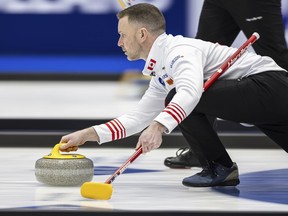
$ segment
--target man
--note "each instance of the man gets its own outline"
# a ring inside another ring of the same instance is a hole
[[[282,13],[281,12],[281,0],[252,0],[205,0],[201,12],[196,38],[203,40],[230,46],[234,41],[241,30],[248,38],[253,32],[257,32],[262,36],[253,46],[256,53],[263,56],[271,56],[278,65],[287,70],[288,70],[288,49],[286,44]],[[200,166],[199,162],[192,149],[188,148],[180,148],[176,153],[176,157],[169,157],[164,160],[165,165],[171,168],[188,168]],[[209,117],[210,122],[216,126],[215,118]]]
[[[198,155],[203,171],[184,179],[182,183],[187,186],[196,187],[225,186],[234,186],[239,184],[238,166],[231,159],[208,120],[207,116],[213,116],[238,122],[244,122],[253,124],[263,131],[286,151],[288,151],[288,73],[280,67],[269,57],[262,57],[253,53],[246,53],[215,83],[203,94],[203,83],[236,49],[195,39],[169,35],[165,34],[165,18],[158,8],[150,4],[143,3],[132,6],[118,13],[118,31],[120,35],[118,43],[129,60],[144,59],[146,62],[143,74],[152,76],[149,87],[134,110],[104,124],[94,126],[63,136],[60,142],[65,144],[61,146],[62,151],[76,150],[78,146],[83,144],[87,141],[96,141],[100,144],[129,136],[145,129],[140,136],[136,147],[142,146],[143,152],[147,153],[161,146],[163,133],[170,133],[178,124],[187,141]]]

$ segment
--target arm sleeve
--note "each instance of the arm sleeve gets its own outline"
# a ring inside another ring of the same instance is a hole
[[[203,91],[203,62],[205,61],[205,57],[203,53],[199,50],[195,48],[191,48],[187,51],[187,46],[180,46],[172,51],[168,56],[166,64],[169,69],[168,73],[173,77],[176,88],[176,93],[171,101],[154,120],[158,122],[165,126],[167,130],[164,132],[171,133],[175,127],[183,121],[192,111],[198,103],[202,95]],[[174,58],[180,55],[182,57],[177,59],[179,60],[173,62]]]
[[[148,126],[159,113],[163,110],[164,106],[164,102],[166,95],[164,91],[155,85],[155,82],[152,78],[148,89],[145,93],[142,98],[134,109],[126,114],[123,115],[104,124],[93,126],[96,131],[98,135],[100,140],[99,144],[116,140],[124,138],[140,132]]]

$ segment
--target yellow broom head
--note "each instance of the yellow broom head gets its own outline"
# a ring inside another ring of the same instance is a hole
[[[98,200],[108,200],[111,198],[113,190],[112,184],[103,183],[93,182],[85,182],[81,187],[81,193],[82,197]]]

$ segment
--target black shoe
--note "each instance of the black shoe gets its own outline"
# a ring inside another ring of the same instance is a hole
[[[186,168],[197,167],[201,167],[201,166],[198,160],[192,151],[188,148],[180,148],[176,153],[176,157],[167,157],[164,161],[164,165],[171,168]]]
[[[201,172],[189,177],[183,179],[182,184],[189,187],[203,187],[224,186],[235,186],[239,184],[240,183],[239,179],[238,168],[236,163],[233,163],[233,166],[230,168],[225,167],[218,163],[211,163],[211,164],[204,168]]]

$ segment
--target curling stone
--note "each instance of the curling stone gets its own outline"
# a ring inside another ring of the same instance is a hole
[[[94,173],[94,166],[92,161],[84,156],[79,154],[60,154],[60,146],[63,144],[56,144],[49,155],[43,157],[37,160],[35,166],[35,175],[37,180],[45,184],[56,186],[74,186],[83,184],[84,182],[88,182],[92,180]]]

